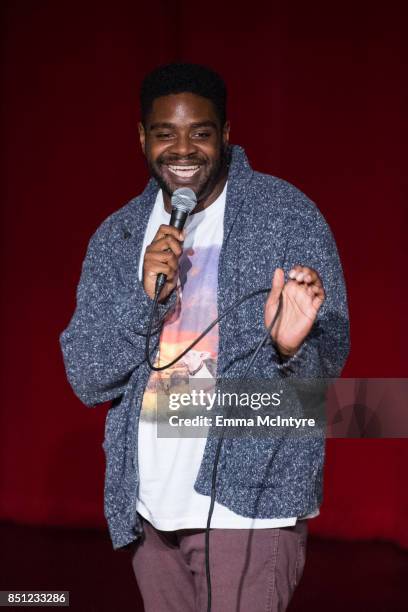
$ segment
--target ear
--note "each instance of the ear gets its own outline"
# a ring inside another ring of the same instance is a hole
[[[138,126],[139,136],[141,148],[142,148],[143,154],[145,154],[145,130],[143,125],[140,121],[138,124]]]
[[[230,125],[230,121],[226,121],[223,128],[223,140],[224,144],[228,144],[229,143]]]

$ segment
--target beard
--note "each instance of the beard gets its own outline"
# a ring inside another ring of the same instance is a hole
[[[189,162],[189,165],[199,165],[200,167],[198,179],[190,184],[177,184],[177,176],[170,177],[167,168],[169,164],[176,164],[181,158],[170,157],[166,155],[162,155],[153,161],[147,156],[146,158],[149,171],[151,175],[157,182],[162,190],[171,197],[174,191],[179,188],[184,186],[189,187],[195,192],[198,202],[209,195],[220,178],[227,169],[229,165],[230,148],[228,144],[222,143],[216,158],[211,159],[201,156],[182,157],[184,162]]]

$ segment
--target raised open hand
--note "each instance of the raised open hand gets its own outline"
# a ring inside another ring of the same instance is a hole
[[[284,271],[280,268],[276,269],[273,277],[272,288],[265,305],[265,322],[266,328],[270,325],[278,307],[280,294],[282,294],[282,307],[278,318],[271,331],[271,336],[275,343],[281,356],[289,357],[296,353],[311,329],[321,306],[325,298],[322,282],[318,274],[313,268],[298,265],[289,271],[289,279],[285,284]]]

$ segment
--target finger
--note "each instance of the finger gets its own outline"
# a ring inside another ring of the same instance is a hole
[[[316,271],[312,268],[305,266],[297,265],[292,268],[289,273],[289,278],[290,278],[299,282],[304,282],[308,284],[315,284],[322,285],[321,279]]]
[[[166,235],[161,238],[155,242],[153,242],[146,248],[146,252],[157,252],[169,250],[173,251],[175,254],[180,255],[182,252],[182,247],[180,242],[172,236]]]
[[[295,265],[290,271],[288,275],[290,279],[295,280],[298,282],[303,282],[307,272],[308,268],[305,267],[300,265]]]
[[[283,292],[290,299],[296,298],[300,299],[302,295],[304,296],[308,296],[308,298],[313,300],[316,296],[324,302],[325,297],[325,293],[323,287],[315,284],[310,285],[303,283],[298,283],[294,281],[288,281],[286,284]]]
[[[147,247],[146,252],[158,252],[165,251],[169,249],[176,255],[180,256],[182,252],[182,248],[180,242],[173,236],[169,235],[165,235]]]
[[[325,298],[325,294],[324,290],[322,286],[317,284],[312,284],[314,285],[308,285],[308,286],[312,291],[314,295],[317,295],[323,297],[323,299]]]
[[[178,268],[179,262],[178,257],[170,250],[163,251],[153,251],[146,253],[144,261],[144,268],[149,267],[151,262],[159,262],[168,264],[175,269]]]
[[[292,267],[288,274],[289,278],[295,280],[297,275],[302,272],[304,266],[296,265]]]
[[[178,266],[173,264],[172,262],[165,262],[156,261],[148,263],[150,264],[144,268],[144,277],[148,276],[149,277],[153,277],[158,275],[156,274],[163,272],[169,279],[175,277],[178,273]]]
[[[156,276],[161,273],[165,274],[168,278],[168,280],[174,277],[178,269],[177,266],[169,265],[169,263],[155,260],[150,261],[148,266],[145,265],[144,274],[148,276]]]
[[[158,229],[156,234],[155,239],[158,239],[166,235],[171,235],[180,240],[184,238],[184,230],[180,230],[172,226],[164,224],[161,224]]]
[[[173,255],[175,254],[170,253],[169,256],[170,254],[169,258],[166,263],[175,273],[178,271],[179,267],[178,259]]]
[[[161,224],[152,242],[156,242],[166,236],[170,236],[174,237],[177,241],[183,241],[185,237],[184,231],[181,231],[172,226]]]
[[[325,298],[324,297],[324,293],[323,296],[319,295],[315,296],[312,302],[313,308],[317,309],[315,310],[317,311],[321,306],[322,305]]]
[[[315,295],[315,297],[319,298],[322,302],[325,300],[325,293],[322,287],[316,287],[317,290],[314,291]]]
[[[306,283],[302,283],[300,286],[306,288],[311,291],[314,296],[319,296],[323,298],[324,299],[325,298],[325,294],[323,286],[320,283],[318,279],[315,283],[310,284]]]
[[[304,267],[303,270],[303,281],[309,284],[313,284],[318,286],[322,286],[322,282],[319,275],[315,269],[308,267]]]
[[[145,269],[145,274],[152,277],[156,276],[161,273],[165,274],[167,277],[171,274],[174,274],[174,271],[168,264],[156,261],[151,263],[148,269]]]

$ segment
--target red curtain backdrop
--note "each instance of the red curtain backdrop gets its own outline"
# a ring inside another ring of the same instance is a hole
[[[1,246],[3,258],[1,320],[1,371],[0,518],[39,524],[104,525],[102,512],[104,461],[101,445],[106,406],[87,410],[75,397],[67,384],[57,339],[73,314],[76,286],[89,237],[104,218],[142,190],[148,177],[137,138],[138,88],[145,73],[158,64],[179,59],[209,64],[225,76],[230,95],[229,113],[232,124],[232,141],[245,147],[254,168],[290,180],[316,202],[335,234],[345,271],[351,316],[352,350],[344,375],[352,377],[407,377],[406,337],[407,189],[405,124],[407,43],[402,4],[302,2],[236,5],[210,1],[203,4],[180,1],[147,3],[33,0],[2,2],[2,98],[3,158]],[[408,497],[405,474],[408,457],[408,440],[328,440],[324,499],[320,517],[309,523],[312,533],[345,538],[382,538],[408,546]]]

